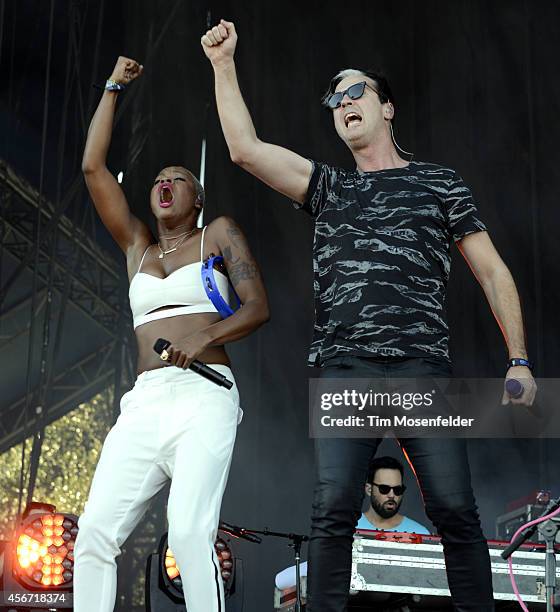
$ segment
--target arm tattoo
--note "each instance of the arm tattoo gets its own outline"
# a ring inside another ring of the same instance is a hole
[[[241,257],[238,257],[234,259],[234,257],[231,251],[231,248],[232,247],[228,246],[223,249],[223,255],[225,260],[229,263],[234,264],[238,262],[240,258]]]
[[[256,278],[258,274],[257,267],[254,263],[250,262],[242,261],[228,267],[230,279],[234,287],[238,286],[238,283],[244,280],[251,280]]]
[[[249,249],[242,232],[232,221],[226,229],[227,236],[230,244],[222,249],[222,251],[232,285],[235,287],[242,281],[247,280],[254,280],[259,274],[257,266],[252,257]],[[239,252],[239,256],[235,255]]]
[[[239,249],[245,250],[243,242],[243,237],[241,232],[238,228],[234,226],[227,227],[227,233],[233,245]]]

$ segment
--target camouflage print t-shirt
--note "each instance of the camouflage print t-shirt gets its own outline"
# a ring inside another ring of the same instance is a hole
[[[313,161],[313,170],[305,203],[294,205],[315,217],[314,269],[315,326],[309,359],[310,365],[322,365],[326,359],[341,355],[396,357],[433,357],[449,361],[448,343],[449,337],[445,306],[445,293],[450,270],[450,244],[470,233],[487,230],[480,219],[470,191],[459,176],[451,169],[428,163],[412,162],[406,167],[361,173],[339,169]]]

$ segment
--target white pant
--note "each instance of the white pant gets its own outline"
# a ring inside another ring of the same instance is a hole
[[[176,557],[178,567],[189,568],[181,575],[188,612],[216,612],[225,610],[223,586],[214,547],[221,504],[231,461],[238,421],[241,417],[237,387],[227,390],[208,381],[190,370],[169,366],[140,374],[133,388],[121,399],[121,414],[106,438],[84,511],[79,520],[79,531],[75,548],[74,585],[74,612],[113,612],[116,594],[116,558],[122,545],[143,516],[153,496],[171,479],[171,487],[168,501],[169,545]],[[211,365],[233,381],[231,370],[226,365]]]

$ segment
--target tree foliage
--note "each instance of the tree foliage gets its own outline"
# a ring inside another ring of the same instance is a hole
[[[34,496],[34,500],[54,504],[58,511],[80,515],[84,506],[103,442],[110,428],[112,416],[113,396],[111,387],[46,427],[40,459]],[[17,517],[22,453],[22,443],[0,455],[0,539],[7,540],[11,539]],[[27,438],[25,445],[25,472],[23,496],[23,507],[27,496],[27,484],[32,438]]]

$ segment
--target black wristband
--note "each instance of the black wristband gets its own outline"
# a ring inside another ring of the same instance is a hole
[[[507,370],[512,367],[519,366],[523,366],[528,367],[532,372],[533,368],[533,363],[526,359],[522,358],[512,358],[506,363]]]

